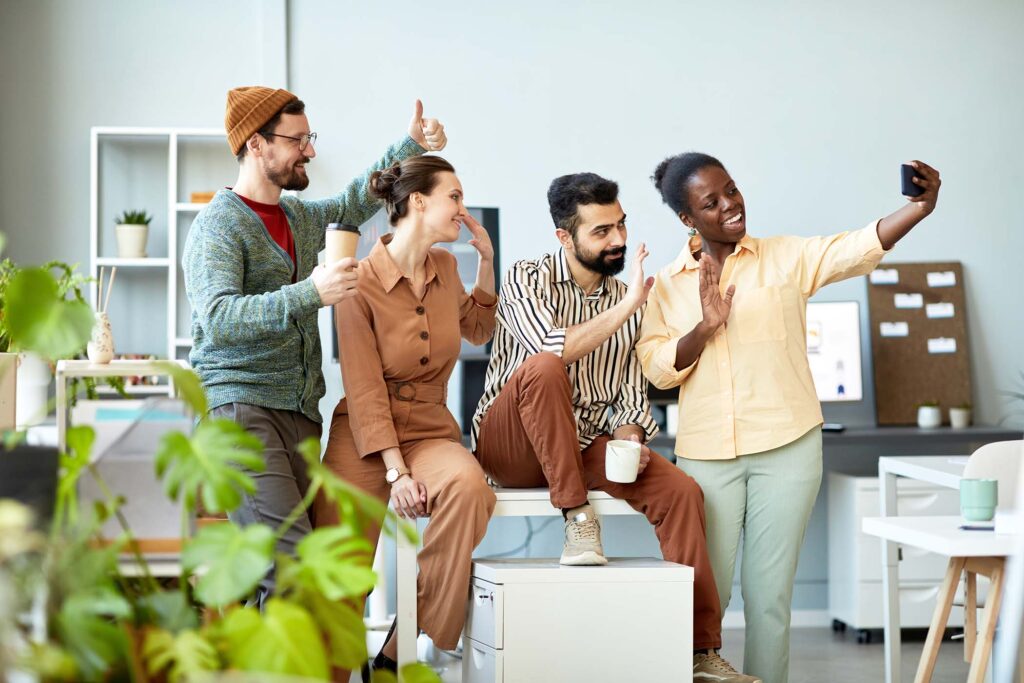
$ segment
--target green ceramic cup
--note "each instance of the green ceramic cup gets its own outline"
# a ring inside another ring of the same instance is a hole
[[[997,487],[998,481],[994,479],[961,479],[960,484],[960,501],[961,513],[965,521],[972,522],[987,522],[993,519],[998,501],[998,491]]]

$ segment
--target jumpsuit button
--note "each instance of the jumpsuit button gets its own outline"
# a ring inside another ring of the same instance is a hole
[[[424,331],[420,333],[420,337],[422,340],[426,340],[430,337],[429,336],[428,332]]]
[[[425,308],[422,306],[417,306],[416,310],[415,308],[417,314],[422,316],[425,312]]]
[[[425,365],[429,362],[429,358],[425,356],[420,359],[420,363],[421,365]]]

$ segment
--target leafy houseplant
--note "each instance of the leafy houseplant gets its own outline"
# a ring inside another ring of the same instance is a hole
[[[22,361],[40,369],[35,374],[41,378],[39,406],[30,411],[44,417],[51,405],[45,403],[50,371],[40,358],[59,359],[79,357],[86,346],[81,340],[83,333],[87,342],[93,323],[93,312],[83,296],[82,288],[91,280],[77,271],[77,266],[58,261],[50,261],[39,267],[21,268],[8,257],[0,261],[0,353],[30,353],[29,357],[22,356]],[[83,388],[88,398],[96,398],[96,378],[77,378],[72,381],[70,395],[74,398]],[[123,378],[107,378],[106,383],[124,395]],[[13,362],[0,363],[0,372],[13,371]]]
[[[115,221],[115,231],[118,247],[118,255],[122,258],[142,258],[146,257],[145,247],[148,236],[148,226],[152,219],[144,210],[138,211],[125,210]]]
[[[971,415],[972,407],[970,402],[965,402],[949,409],[950,424],[952,428],[961,429],[968,427],[971,422]]]
[[[276,676],[301,676],[305,680],[331,680],[333,668],[358,668],[366,659],[365,628],[357,605],[375,582],[371,546],[362,533],[363,524],[382,519],[385,532],[416,536],[412,527],[400,524],[381,502],[333,475],[319,460],[319,441],[311,438],[300,445],[311,479],[306,497],[276,529],[259,523],[242,528],[226,523],[203,526],[192,538],[184,538],[199,502],[210,513],[233,511],[256,485],[241,469],[262,470],[261,442],[232,421],[206,417],[191,434],[168,432],[161,440],[154,463],[168,496],[183,503],[182,574],[172,585],[161,584],[152,575],[121,511],[126,500],[105,485],[90,460],[95,433],[89,426],[70,427],[67,433],[67,453],[62,453],[55,515],[47,536],[32,531],[22,506],[0,500],[0,682],[11,669],[32,670],[44,681],[175,683],[228,671],[252,673],[252,680],[274,681]],[[10,339],[25,348],[80,348],[88,338],[92,322],[74,306],[57,319],[24,316],[22,309],[30,304],[48,309],[71,303],[58,296],[55,278],[46,271],[37,271],[34,288],[10,287],[4,301]],[[340,525],[314,530],[299,543],[295,557],[274,554],[275,543],[319,494],[338,507]],[[167,365],[181,396],[196,415],[207,415],[206,398],[197,375],[174,364]],[[252,593],[272,562],[276,562],[276,589],[262,610],[239,603]],[[106,497],[94,510],[81,512],[76,493],[79,480],[89,473]],[[407,682],[440,681],[428,668],[414,663],[402,669]],[[99,530],[112,516],[120,522],[123,535],[113,544],[104,543]],[[142,577],[135,579],[123,572],[118,553],[131,551]],[[48,320],[48,333],[64,340],[64,347],[44,344],[37,328]],[[375,681],[395,681],[389,672],[375,672]]]

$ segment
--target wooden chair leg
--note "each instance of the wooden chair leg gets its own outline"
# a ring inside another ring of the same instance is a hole
[[[994,568],[990,576],[991,584],[983,613],[982,622],[968,677],[968,683],[983,683],[991,653],[1001,600],[1004,575],[1004,563],[1003,558],[999,558],[999,565]]]
[[[930,683],[933,674],[937,657],[959,580],[965,564],[965,557],[952,557],[949,562],[943,583],[937,598],[937,602],[915,678],[915,683]]]
[[[964,662],[971,662],[977,634],[976,614],[977,610],[977,588],[976,573],[969,570],[965,572],[966,582],[965,588],[964,627]]]

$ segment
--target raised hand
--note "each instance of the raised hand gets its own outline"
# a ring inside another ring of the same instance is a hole
[[[720,273],[712,258],[706,253],[701,256],[699,267],[699,290],[704,324],[710,329],[714,330],[726,323],[730,312],[735,291],[735,285],[730,285],[723,297],[720,290]]]
[[[417,99],[414,106],[414,113],[409,125],[408,133],[415,142],[428,151],[442,151],[447,143],[444,127],[437,119],[429,118],[423,119],[423,106],[421,100]]]
[[[649,293],[654,283],[654,277],[646,277],[643,268],[643,262],[649,254],[644,243],[640,243],[635,256],[631,273],[631,277],[626,296],[626,300],[631,302],[634,310],[641,307],[646,301]]]
[[[462,220],[462,222],[474,237],[468,243],[474,247],[478,252],[483,261],[493,262],[494,257],[494,249],[489,234],[486,229],[471,215],[467,213]]]
[[[916,172],[913,182],[925,190],[921,195],[914,197],[907,197],[908,201],[919,204],[917,205],[926,215],[931,213],[935,208],[941,183],[940,175],[938,171],[921,161],[915,160],[910,162]],[[918,174],[921,178],[916,177]]]

